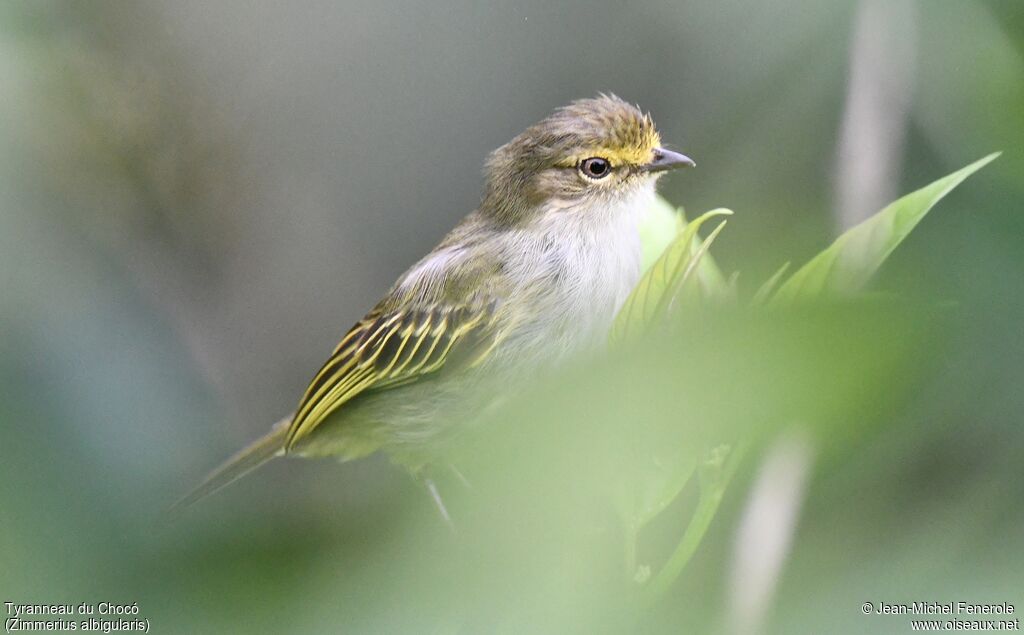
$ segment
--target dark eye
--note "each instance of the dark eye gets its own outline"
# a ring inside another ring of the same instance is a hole
[[[594,179],[600,179],[606,177],[611,171],[611,165],[608,160],[598,157],[592,157],[582,161],[579,166],[580,171],[587,177]]]

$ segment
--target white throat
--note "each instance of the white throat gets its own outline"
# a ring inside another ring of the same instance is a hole
[[[639,220],[653,206],[655,191],[653,183],[619,200],[560,206],[541,217],[539,229],[543,234],[556,237],[557,248],[550,255],[547,265],[557,268],[559,274],[548,279],[554,279],[547,309],[554,318],[551,328],[567,350],[603,344],[614,317],[638,281],[641,273],[641,247],[638,229]]]

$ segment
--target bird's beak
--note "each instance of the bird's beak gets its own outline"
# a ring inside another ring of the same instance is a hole
[[[660,172],[687,167],[695,167],[695,162],[688,157],[682,154],[662,148],[656,148],[654,151],[654,160],[642,167],[648,172]]]

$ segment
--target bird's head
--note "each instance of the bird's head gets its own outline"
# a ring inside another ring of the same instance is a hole
[[[614,95],[601,95],[595,98],[579,100],[559,109],[492,153],[486,165],[487,182],[483,205],[484,210],[507,222],[519,222],[539,210],[555,208],[590,208],[594,205],[611,205],[641,191],[650,191],[656,179],[666,171],[695,165],[687,156],[662,148],[660,137],[650,116]]]

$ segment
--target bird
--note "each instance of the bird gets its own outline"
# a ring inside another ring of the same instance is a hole
[[[575,356],[602,350],[615,315],[641,276],[641,248],[637,224],[654,201],[657,180],[668,171],[696,165],[689,157],[664,147],[651,115],[613,94],[602,93],[559,108],[490,154],[484,165],[485,181],[480,203],[434,249],[404,272],[376,305],[350,328],[310,381],[294,412],[274,425],[268,433],[238,452],[171,508],[181,510],[276,457],[334,457],[346,462],[381,450],[414,475],[420,475],[445,520],[451,519],[427,469],[480,413],[538,373],[553,370]]]

